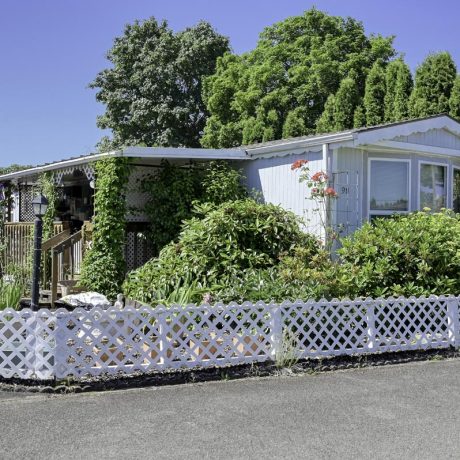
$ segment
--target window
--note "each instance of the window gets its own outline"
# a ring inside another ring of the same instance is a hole
[[[390,215],[399,212],[409,212],[409,168],[410,162],[407,160],[381,160],[371,159],[370,164],[369,203],[370,217],[371,219],[377,216]]]
[[[419,208],[422,209],[427,207],[433,211],[437,211],[447,206],[447,166],[442,165],[422,163],[420,166],[420,177],[419,200]]]

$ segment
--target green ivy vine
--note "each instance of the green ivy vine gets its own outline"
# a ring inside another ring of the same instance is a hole
[[[112,301],[121,290],[125,274],[124,250],[126,226],[125,220],[126,210],[125,189],[129,178],[130,170],[129,158],[107,158],[96,162],[94,167],[95,171],[94,222],[92,245],[85,255],[83,260],[80,284],[86,288],[106,295]]]
[[[241,199],[248,195],[243,184],[244,179],[239,171],[233,168],[225,161],[214,161],[202,163],[190,163],[184,166],[179,166],[163,160],[160,166],[153,175],[145,179],[142,184],[142,190],[150,196],[144,209],[150,220],[150,230],[149,235],[155,254],[159,253],[162,248],[178,236],[183,222],[191,217],[194,212],[196,204],[207,203],[212,206],[219,205],[225,202]]]
[[[45,241],[53,236],[54,228],[54,221],[56,217],[57,208],[58,202],[58,193],[57,188],[55,184],[54,177],[53,173],[49,172],[45,172],[40,175],[39,181],[39,185],[40,193],[44,195],[48,200],[48,207],[46,212],[43,218],[43,241]]]

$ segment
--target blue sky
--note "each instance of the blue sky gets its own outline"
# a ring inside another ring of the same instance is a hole
[[[95,101],[94,92],[86,87],[100,69],[107,66],[105,55],[115,36],[121,34],[125,23],[153,16],[159,19],[167,19],[173,29],[178,30],[204,19],[212,23],[220,33],[229,36],[234,51],[239,53],[249,50],[255,46],[259,32],[266,26],[289,16],[298,14],[314,5],[330,14],[351,16],[363,21],[367,32],[396,35],[395,47],[405,54],[407,62],[414,69],[428,53],[443,50],[450,51],[460,68],[460,27],[458,22],[460,7],[458,0],[319,0],[315,2],[295,0],[39,0],[0,0],[0,166],[14,163],[35,164],[91,152],[103,133],[96,128],[96,117],[104,108]]]

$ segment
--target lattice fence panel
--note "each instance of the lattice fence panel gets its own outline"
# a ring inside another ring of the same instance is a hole
[[[376,340],[375,346],[381,351],[392,351],[431,348],[437,346],[441,347],[449,345],[448,303],[445,298],[438,298],[434,297],[417,299],[416,297],[407,299],[389,299],[379,302],[375,302],[374,309]]]
[[[56,344],[55,334],[56,328],[56,316],[48,310],[42,310],[38,313],[32,313],[29,309],[18,312],[11,309],[6,309],[0,312],[0,377],[18,377],[24,379],[50,379],[55,376],[54,371]]]
[[[330,302],[322,300],[318,302],[297,302],[293,304],[283,304],[283,328],[287,328],[293,335],[299,349],[299,356],[304,357],[330,356],[366,352],[369,348],[369,341],[367,311],[366,305],[361,301],[334,301]]]
[[[127,374],[188,368],[218,366],[275,360],[285,348],[286,332],[291,346],[298,357],[309,358],[414,349],[439,348],[460,345],[459,297],[432,297],[365,300],[314,301],[277,304],[252,303],[210,306],[206,305],[167,308],[135,307],[84,310],[79,308],[73,311],[41,309],[37,314],[27,310],[19,312],[9,309],[0,312],[0,376],[8,378],[40,379],[94,376],[102,374]]]

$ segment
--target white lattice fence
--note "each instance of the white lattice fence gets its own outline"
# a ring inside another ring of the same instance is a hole
[[[51,311],[44,309],[38,312],[6,310],[0,313],[0,376],[39,379],[94,376],[104,373],[118,374],[218,366],[274,360],[283,347],[284,331],[289,331],[290,343],[300,357],[307,358],[415,349],[442,348],[459,345],[459,297],[428,297],[364,300],[286,302],[280,305],[259,303],[255,304],[175,307],[170,309],[149,307],[102,310],[96,307],[90,311],[80,309],[70,312],[63,310]]]

